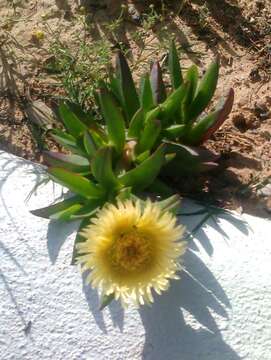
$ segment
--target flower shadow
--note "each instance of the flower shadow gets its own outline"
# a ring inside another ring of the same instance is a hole
[[[186,272],[182,272],[182,280],[178,281],[172,282],[170,290],[162,296],[157,296],[154,303],[151,308],[146,306],[139,310],[143,325],[145,329],[145,343],[142,355],[143,359],[154,360],[165,359],[178,360],[183,359],[188,360],[203,359],[205,354],[212,354],[212,358],[222,360],[241,359],[238,355],[223,339],[218,326],[215,320],[218,317],[227,321],[228,317],[227,309],[230,309],[230,303],[226,294],[211,272],[203,262],[193,251],[189,250],[185,257],[185,262]],[[189,323],[185,322],[189,316]]]
[[[73,234],[76,227],[78,227],[78,224],[74,222],[70,222],[70,223],[62,221],[57,221],[51,220],[48,225],[47,236],[47,245],[48,253],[50,260],[52,264],[55,264],[62,246],[67,238],[72,234]]]
[[[99,311],[100,304],[100,300],[97,291],[89,286],[91,285],[86,285],[86,273],[82,277],[82,287],[89,309],[96,323],[100,329],[103,333],[107,334],[107,330],[103,311]],[[124,321],[124,311],[119,302],[113,301],[108,306],[109,311],[113,326],[114,327],[118,327],[121,332],[123,331]]]

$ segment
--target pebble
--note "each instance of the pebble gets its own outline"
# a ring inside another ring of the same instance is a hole
[[[268,184],[262,188],[257,191],[257,194],[261,196],[268,197],[270,197],[270,201],[271,199],[271,183],[269,184]],[[271,206],[271,201],[270,204]]]

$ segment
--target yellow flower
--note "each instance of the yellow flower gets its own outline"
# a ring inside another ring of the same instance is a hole
[[[35,30],[32,34],[33,39],[37,40],[39,41],[44,39],[45,35],[43,31],[41,30]]]
[[[184,227],[176,224],[176,217],[169,212],[162,211],[158,204],[147,200],[143,207],[139,201],[127,200],[116,205],[110,204],[101,209],[90,225],[80,233],[87,241],[78,244],[78,262],[81,266],[82,272],[89,271],[87,282],[92,284],[92,286],[101,290],[102,295],[114,294],[115,299],[120,299],[124,307],[130,303],[137,305],[153,302],[152,289],[159,294],[169,288],[169,279],[178,279],[176,272],[182,269],[178,258],[186,251],[186,243],[180,240],[184,231]]]

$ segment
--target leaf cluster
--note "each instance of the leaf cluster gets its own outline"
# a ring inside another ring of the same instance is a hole
[[[75,195],[49,207],[32,211],[35,215],[53,219],[70,220],[81,219],[81,227],[86,225],[99,208],[106,203],[135,196],[140,197],[143,190],[164,196],[172,195],[172,191],[159,177],[177,177],[187,173],[194,174],[216,166],[214,155],[205,149],[199,148],[225,120],[231,110],[233,101],[233,90],[229,91],[225,101],[209,114],[204,114],[213,96],[217,85],[219,65],[217,60],[210,65],[201,80],[197,67],[193,65],[183,75],[174,42],[172,42],[168,59],[168,67],[171,80],[170,90],[168,91],[164,82],[161,68],[158,62],[154,63],[149,74],[143,75],[139,91],[136,87],[126,59],[120,51],[116,58],[116,69],[107,82],[101,82],[99,90],[94,93],[100,116],[100,121],[90,112],[86,112],[77,104],[67,102],[60,104],[57,115],[64,125],[65,130],[55,129],[51,130],[51,136],[67,150],[68,154],[48,151],[44,152],[44,159],[48,167],[48,172],[51,178],[69,189]],[[174,195],[168,199],[171,208],[179,201]],[[77,235],[76,242],[82,239]]]

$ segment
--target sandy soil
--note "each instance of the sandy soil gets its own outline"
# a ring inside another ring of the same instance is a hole
[[[235,102],[232,115],[206,146],[222,153],[221,173],[204,177],[203,182],[209,185],[209,193],[224,205],[267,216],[271,206],[270,193],[265,186],[270,181],[271,169],[271,81],[271,4],[269,0],[211,0],[207,1],[201,0],[186,1],[181,9],[179,1],[168,1],[166,13],[161,9],[160,1],[153,1],[156,12],[165,17],[144,33],[151,46],[142,49],[142,42],[133,38],[132,34],[142,28],[147,1],[72,1],[48,0],[40,1],[0,0],[0,148],[32,160],[41,161],[41,148],[33,136],[33,125],[25,105],[31,100],[41,100],[50,106],[52,102],[64,90],[55,85],[57,80],[44,71],[44,65],[50,56],[48,48],[53,36],[58,36],[72,47],[76,47],[78,35],[83,29],[80,5],[85,5],[86,10],[84,15],[90,25],[88,32],[89,41],[104,39],[112,43],[112,51],[121,41],[130,51],[131,62],[135,64],[140,57],[145,59],[136,70],[136,76],[143,71],[154,57],[163,59],[165,46],[168,40],[168,34],[174,34],[177,42],[182,48],[182,63],[184,68],[193,62],[203,68],[218,54],[221,60],[221,73],[216,97],[221,96],[229,87],[233,87],[235,92]],[[128,6],[122,25],[113,37],[105,25],[119,16],[122,3]],[[42,30],[46,36],[40,41],[33,37],[37,30]],[[54,146],[49,140],[48,147]]]

